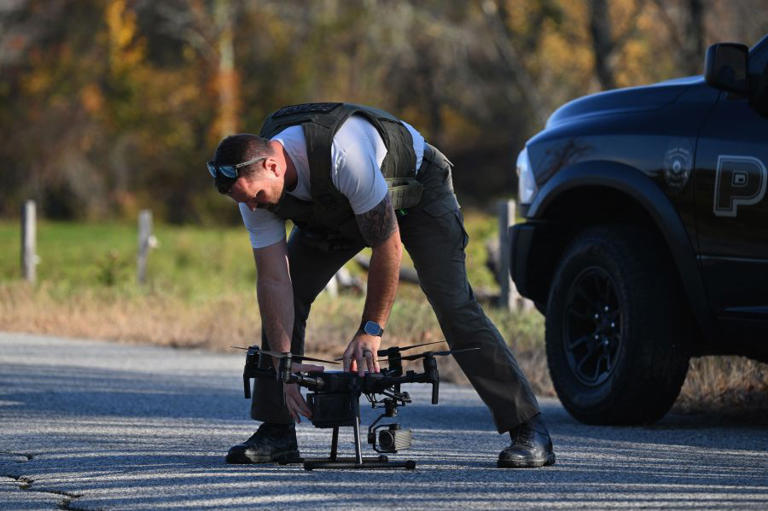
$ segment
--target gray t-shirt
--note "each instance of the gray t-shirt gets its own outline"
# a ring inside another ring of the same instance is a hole
[[[331,151],[332,164],[331,177],[333,185],[348,199],[355,214],[363,214],[370,210],[382,200],[387,192],[387,186],[379,167],[387,153],[383,140],[374,126],[361,116],[355,115],[344,122],[334,136]],[[272,138],[282,145],[296,168],[298,180],[294,190],[285,192],[302,200],[311,200],[309,163],[306,151],[306,142],[302,127],[297,125],[285,129]],[[239,203],[240,210],[245,226],[249,232],[252,248],[262,248],[277,243],[285,239],[285,221],[268,210],[262,209],[252,211],[243,203]],[[409,124],[403,123],[411,134],[416,156],[416,170],[420,167],[424,149],[424,138]]]

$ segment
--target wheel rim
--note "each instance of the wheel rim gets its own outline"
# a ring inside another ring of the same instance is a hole
[[[622,313],[614,281],[608,272],[599,267],[589,267],[579,273],[570,287],[566,300],[563,323],[564,327],[563,344],[568,364],[573,374],[582,384],[592,387],[600,385],[607,380],[614,371],[621,345]]]

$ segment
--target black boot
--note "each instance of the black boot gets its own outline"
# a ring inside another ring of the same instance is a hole
[[[226,457],[226,462],[232,464],[268,463],[299,458],[295,428],[295,424],[273,424],[263,423],[253,435],[246,441],[231,448]]]
[[[497,466],[507,468],[531,468],[555,464],[555,456],[551,439],[540,412],[526,422],[510,431],[512,442],[510,446],[501,451]]]

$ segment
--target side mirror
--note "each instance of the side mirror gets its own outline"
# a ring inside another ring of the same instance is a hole
[[[719,43],[710,46],[707,50],[705,61],[705,75],[706,83],[717,89],[744,95],[749,93],[747,74],[748,46],[737,43]]]

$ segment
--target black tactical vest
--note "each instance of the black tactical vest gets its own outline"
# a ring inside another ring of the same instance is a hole
[[[420,184],[414,179],[416,158],[411,134],[399,120],[384,111],[365,106],[342,103],[311,103],[284,107],[269,116],[261,127],[260,136],[270,139],[289,126],[301,125],[305,136],[310,173],[310,185],[311,201],[305,201],[284,193],[277,205],[268,208],[279,217],[292,220],[297,226],[312,236],[333,246],[363,241],[350,204],[346,197],[334,187],[331,177],[331,149],[333,138],[340,127],[351,115],[362,115],[374,126],[382,138],[388,153],[382,162],[381,170],[388,184],[390,196],[396,209],[413,206],[417,203],[421,192]]]

